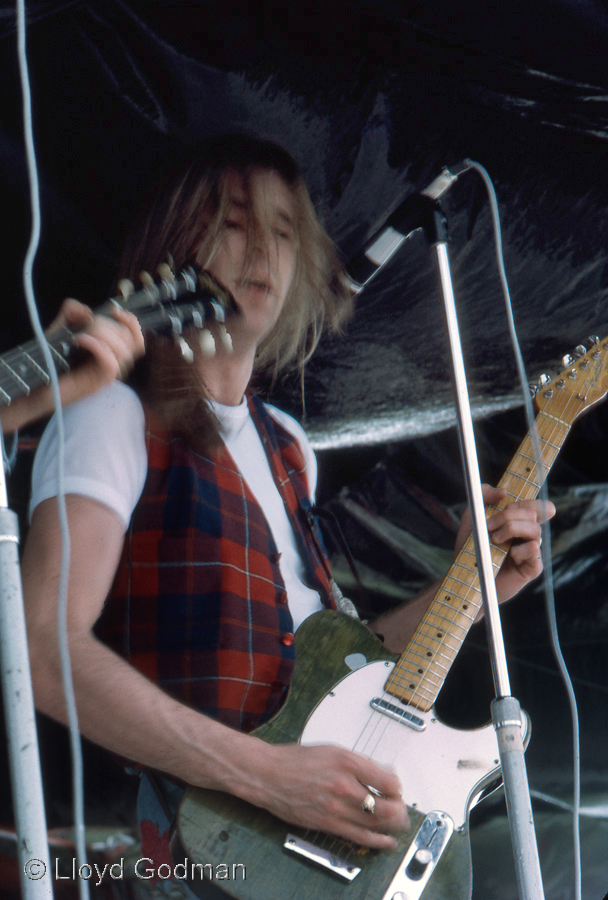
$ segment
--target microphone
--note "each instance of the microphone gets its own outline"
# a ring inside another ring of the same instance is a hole
[[[390,216],[385,223],[347,265],[347,275],[350,286],[355,293],[359,293],[377,272],[397,250],[406,239],[416,230],[425,226],[428,219],[429,207],[433,208],[437,200],[448,190],[458,177],[470,168],[470,161],[466,160],[444,170],[423,190],[406,198]]]

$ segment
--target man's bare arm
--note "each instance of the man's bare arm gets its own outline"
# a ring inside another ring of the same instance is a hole
[[[237,795],[292,823],[337,834],[375,848],[392,848],[396,842],[388,834],[408,826],[408,821],[397,778],[363,757],[338,747],[302,747],[298,745],[273,745],[231,729],[174,700],[98,640],[92,631],[111,585],[122,548],[123,528],[115,514],[94,500],[70,494],[67,499],[72,545],[68,603],[68,634],[80,728],[85,736],[110,750],[198,786],[217,789]],[[23,557],[23,582],[35,697],[38,708],[62,722],[66,717],[62,696],[56,615],[61,543],[55,499],[42,502],[35,510]],[[370,783],[380,792],[373,818],[360,808]]]

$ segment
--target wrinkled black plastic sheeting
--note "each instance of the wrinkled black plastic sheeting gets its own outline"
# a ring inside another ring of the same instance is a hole
[[[118,251],[139,193],[153,172],[182,145],[224,128],[250,129],[281,140],[299,159],[329,228],[348,258],[408,192],[422,188],[446,164],[469,156],[485,164],[495,181],[503,214],[507,268],[526,362],[534,376],[590,333],[606,332],[604,253],[606,185],[602,175],[606,132],[605,63],[585,37],[605,26],[597,8],[590,6],[588,20],[566,4],[536,4],[523,19],[523,6],[504,14],[450,14],[441,3],[434,13],[388,4],[355,7],[337,26],[300,10],[284,11],[269,3],[242,17],[226,16],[217,4],[164,4],[74,3],[53,9],[43,3],[30,8],[29,46],[44,206],[43,244],[36,273],[40,296],[49,316],[65,293],[97,303],[109,288]],[[306,384],[308,426],[319,447],[385,440],[387,428],[396,440],[430,432],[452,421],[443,321],[431,254],[418,234],[361,298],[357,315],[344,339],[323,342]],[[476,409],[502,409],[515,404],[517,387],[495,267],[487,206],[474,175],[466,175],[446,199],[454,273]],[[24,242],[23,171],[19,161],[20,125],[9,16],[2,48],[9,78],[4,156],[7,200],[17,248],[9,251],[8,296],[20,296],[17,262]],[[557,39],[560,24],[568,25],[570,53],[549,54],[522,26],[540,20]],[[277,400],[300,413],[299,389],[288,384],[274,392]],[[25,327],[22,307],[16,304],[15,320],[1,342],[8,347]]]

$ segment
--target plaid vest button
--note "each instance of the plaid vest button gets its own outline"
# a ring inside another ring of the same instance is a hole
[[[281,638],[281,643],[286,646],[291,646],[294,644],[295,638],[294,633],[285,633]]]

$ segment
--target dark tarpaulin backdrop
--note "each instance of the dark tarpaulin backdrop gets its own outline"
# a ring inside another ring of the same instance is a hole
[[[43,320],[48,322],[66,294],[97,304],[109,291],[122,241],[141,191],[177,150],[219,130],[245,130],[280,141],[299,161],[328,230],[348,260],[407,195],[426,186],[443,167],[469,157],[485,165],[494,182],[501,210],[506,266],[523,355],[531,378],[547,370],[589,334],[608,335],[606,262],[608,109],[607,14],[598,2],[534,0],[481,10],[478,4],[342,3],[324,8],[259,4],[107,2],[32,2],[27,4],[29,58],[44,230],[34,276]],[[357,313],[343,338],[323,341],[305,376],[305,415],[297,378],[275,386],[272,400],[305,421],[322,463],[319,499],[337,514],[359,561],[370,607],[383,608],[407,597],[444,567],[463,499],[444,324],[431,252],[418,231],[359,298]],[[601,404],[579,422],[550,479],[559,512],[554,531],[557,617],[580,703],[585,799],[595,806],[608,803],[606,748],[608,741],[608,598],[605,586],[607,510],[607,412]],[[497,481],[525,431],[496,266],[488,203],[478,175],[467,172],[445,197],[452,264],[484,478]],[[569,716],[549,646],[540,587],[533,587],[511,604],[504,616],[514,693],[533,716],[534,736],[527,756],[532,788],[570,800]],[[0,351],[30,337],[19,273],[28,238],[29,206],[22,133],[14,7],[3,3],[0,22],[3,100],[0,140],[4,230],[4,296]],[[477,724],[487,718],[491,691],[483,629],[471,633],[440,698],[442,716],[457,714]],[[498,899],[516,897],[501,804],[475,814],[475,896]],[[547,896],[572,897],[567,820],[536,800]],[[604,821],[584,819],[584,897],[601,899],[608,888],[608,840]],[[110,821],[129,815],[107,769],[90,748],[89,793],[93,814]],[[47,725],[43,738],[51,823],[65,821],[65,772],[54,763],[62,737]],[[29,458],[24,450],[12,485],[16,505],[23,510]],[[350,592],[350,575],[329,532],[337,572]]]

